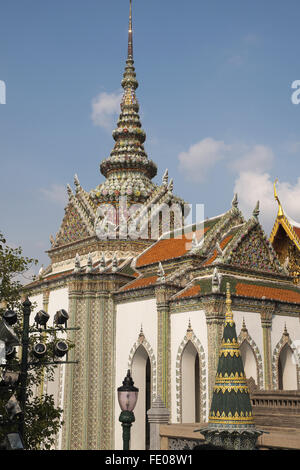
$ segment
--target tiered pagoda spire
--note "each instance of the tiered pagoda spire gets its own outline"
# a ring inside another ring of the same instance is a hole
[[[144,148],[144,143],[146,139],[146,134],[142,128],[139,114],[139,105],[136,96],[136,90],[138,87],[138,82],[136,78],[133,55],[132,1],[130,0],[130,8],[128,38],[128,54],[122,84],[124,91],[121,103],[121,112],[117,123],[117,127],[113,132],[113,137],[116,143],[110,155],[107,159],[103,160],[100,166],[101,173],[108,179],[95,190],[94,195],[100,202],[107,202],[111,203],[118,202],[120,196],[126,196],[129,203],[140,202],[145,202],[156,187],[150,180],[157,174],[157,166],[148,158]]]
[[[209,417],[208,427],[200,430],[209,443],[228,449],[233,449],[237,450],[242,449],[254,450],[257,437],[262,433],[255,428],[249,391],[236,333],[236,329],[231,306],[230,286],[227,282],[226,299],[226,309],[224,330],[221,347],[219,353],[219,359]]]

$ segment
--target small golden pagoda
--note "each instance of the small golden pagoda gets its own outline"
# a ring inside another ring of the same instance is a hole
[[[230,283],[226,284],[226,308],[225,321],[222,341],[219,353],[219,359],[209,416],[208,426],[200,430],[208,443],[229,450],[254,450],[257,439],[262,432],[256,429],[253,416],[250,395],[236,333],[236,328],[231,307]]]

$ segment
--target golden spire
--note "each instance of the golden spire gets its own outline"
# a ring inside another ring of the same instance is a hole
[[[129,22],[128,41],[128,58],[133,58],[133,42],[132,38],[133,34],[132,27],[132,0],[130,0],[130,5]]]
[[[232,302],[231,299],[230,288],[230,284],[228,281],[226,284],[226,309],[225,318],[225,322],[232,323],[233,321],[233,315],[231,307]]]
[[[276,185],[277,181],[278,183],[278,179],[277,177],[274,183],[274,197],[277,202],[279,207],[278,208],[278,212],[277,217],[283,217],[284,215],[284,213],[279,199],[277,194]]]

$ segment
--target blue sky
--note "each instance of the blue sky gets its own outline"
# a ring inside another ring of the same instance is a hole
[[[205,203],[205,216],[214,216],[229,209],[234,191],[238,191],[241,209],[249,216],[258,198],[261,202],[261,221],[268,234],[277,213],[271,186],[275,178],[279,178],[278,191],[284,207],[293,218],[300,220],[300,173],[299,169],[300,139],[299,130],[300,106],[292,103],[292,82],[300,78],[298,53],[300,4],[298,0],[243,0],[182,1],[178,0],[133,0],[135,65],[140,86],[137,91],[143,127],[147,133],[146,152],[158,165],[158,184],[166,168],[175,181],[174,192],[189,203]],[[116,123],[121,80],[126,58],[129,0],[11,0],[0,5],[0,79],[6,83],[7,93],[5,105],[0,104],[0,156],[1,160],[0,195],[1,229],[11,244],[23,246],[25,255],[38,258],[41,264],[47,265],[46,250],[50,248],[49,236],[57,232],[64,214],[66,183],[72,184],[75,172],[85,190],[91,190],[104,180],[98,169],[101,160],[108,156],[113,146],[112,131]]]

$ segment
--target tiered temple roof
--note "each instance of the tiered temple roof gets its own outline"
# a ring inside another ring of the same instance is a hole
[[[139,226],[148,225],[148,212],[152,209],[158,210],[164,204],[170,205],[174,203],[183,208],[185,203],[182,199],[173,195],[173,180],[169,180],[167,169],[164,174],[161,185],[156,184],[151,180],[157,175],[157,168],[155,163],[148,159],[144,146],[146,134],[142,127],[139,114],[139,106],[136,95],[138,84],[134,67],[133,50],[132,5],[130,0],[130,9],[128,39],[128,53],[122,83],[124,91],[121,103],[121,111],[116,128],[113,132],[115,144],[110,156],[101,162],[100,169],[105,181],[89,192],[84,190],[81,186],[77,174],[74,178],[75,194],[70,185],[67,185],[69,200],[65,210],[65,215],[56,237],[50,237],[52,247],[50,251],[57,248],[81,241],[96,235],[97,225],[103,219],[102,215],[97,212],[100,206],[111,205],[118,210],[120,206],[120,198],[126,199],[125,204],[127,208],[138,203],[144,205],[143,210],[137,210],[131,214],[131,219],[139,218]],[[121,222],[118,212],[114,215],[109,215],[110,222],[118,227]],[[149,238],[157,239],[159,235],[149,231]],[[121,216],[128,217],[126,208]]]

